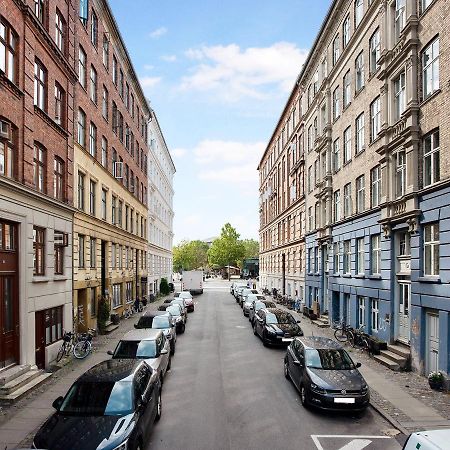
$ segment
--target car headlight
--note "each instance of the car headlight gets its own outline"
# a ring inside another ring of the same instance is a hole
[[[128,448],[128,444],[127,446],[128,440],[127,440],[125,441],[118,446],[113,449],[114,450],[127,450]]]
[[[319,394],[325,394],[326,392],[326,390],[313,383],[312,382],[310,386],[312,391]]]
[[[276,335],[276,333],[273,329],[269,328],[266,328],[266,329],[268,333],[268,334],[275,335]]]
[[[180,316],[179,315],[176,319],[176,321],[177,323],[182,321],[182,317]]]
[[[368,385],[366,384],[362,386],[361,391],[362,394],[366,394],[368,391]]]

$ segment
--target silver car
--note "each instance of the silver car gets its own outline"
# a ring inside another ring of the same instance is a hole
[[[144,359],[158,374],[162,384],[165,375],[171,366],[170,347],[169,342],[166,338],[162,330],[152,329],[138,329],[127,332],[118,343],[114,352],[107,352],[115,359]]]
[[[243,304],[246,300],[247,296],[250,294],[258,294],[258,292],[256,289],[246,288],[244,289],[242,289],[239,295],[239,303],[241,307],[242,308],[243,308]]]
[[[236,287],[235,286],[234,292],[234,296],[236,300],[236,302],[239,302],[239,296],[242,290],[244,289],[248,289],[248,286],[246,285],[240,285]]]
[[[173,300],[172,300],[170,304],[172,305],[177,304],[181,306],[182,307],[185,324],[187,321],[187,307],[185,299],[181,298],[182,297],[178,297]]]
[[[256,294],[252,293],[247,295],[243,304],[243,312],[244,316],[249,316],[250,309],[252,306],[253,301],[261,300],[266,300],[265,296],[261,294]]]

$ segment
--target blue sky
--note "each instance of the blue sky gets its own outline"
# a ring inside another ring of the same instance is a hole
[[[218,235],[221,227],[227,221],[236,227],[243,238],[258,238],[259,217],[258,210],[258,174],[256,168],[303,62],[314,39],[330,4],[330,0],[240,1],[195,0],[187,1],[110,0],[110,4],[144,90],[157,114],[177,169],[175,180],[174,223],[175,242],[185,239],[200,239]]]

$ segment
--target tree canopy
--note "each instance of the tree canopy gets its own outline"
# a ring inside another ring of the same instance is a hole
[[[240,260],[244,257],[246,249],[242,241],[238,240],[240,236],[236,229],[232,227],[230,223],[226,223],[222,228],[220,237],[214,240],[208,251],[208,261],[210,265],[217,265],[221,267],[229,265],[237,265]]]
[[[183,241],[181,242],[173,248],[173,269],[178,272],[182,270],[192,270],[205,267],[208,262],[207,251],[208,253],[208,244],[199,240],[192,241]]]
[[[253,239],[246,239],[241,241],[245,249],[245,252],[242,258],[237,262],[238,266],[242,269],[243,265],[243,260],[246,259],[251,258],[255,258],[259,257],[259,242]]]

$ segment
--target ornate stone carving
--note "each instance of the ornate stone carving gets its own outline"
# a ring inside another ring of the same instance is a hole
[[[389,224],[385,224],[381,226],[383,227],[382,228],[384,235],[385,238],[389,238],[391,234],[391,226]]]
[[[408,225],[408,230],[410,234],[416,234],[418,231],[418,225],[417,220],[414,216],[413,218],[411,218],[406,221]]]

